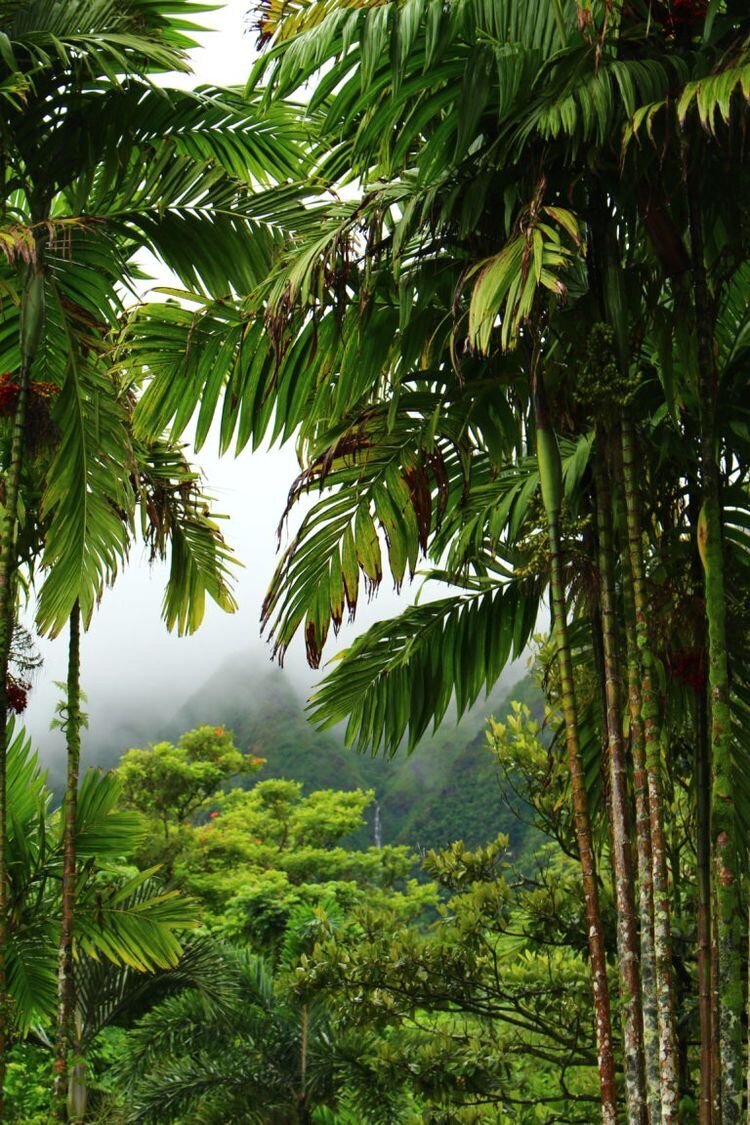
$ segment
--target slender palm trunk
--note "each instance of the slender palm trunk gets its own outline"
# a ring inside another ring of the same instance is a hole
[[[654,936],[653,864],[645,750],[645,736],[642,715],[641,677],[637,643],[632,577],[629,555],[627,549],[627,526],[621,515],[619,526],[627,669],[630,744],[633,766],[633,785],[635,801],[636,849],[639,898],[640,941],[644,1058],[649,1118],[652,1125],[657,1125],[661,1120],[661,1086]],[[616,451],[618,476],[622,479],[622,456]],[[622,493],[617,493],[622,502]]]
[[[747,918],[748,926],[748,938],[746,970],[747,992],[747,1051],[746,1074],[746,1114],[750,1114],[750,907],[748,907],[748,914]]]
[[[561,467],[556,438],[548,417],[540,373],[536,369],[531,376],[537,434],[537,448],[543,500],[547,517],[550,551],[550,594],[559,669],[577,844],[580,857],[592,974],[602,1115],[603,1125],[615,1125],[617,1118],[617,1099],[609,990],[604,940],[599,901],[599,891],[579,735],[577,708],[567,621],[559,521],[561,500]]]
[[[719,978],[718,938],[717,911],[712,880],[711,889],[711,989],[712,1021],[711,1028],[712,1036],[711,1047],[713,1088],[712,1093],[714,1121],[721,1125],[721,1059],[718,1012],[720,995]]]
[[[300,1020],[300,1088],[298,1098],[298,1104],[297,1119],[298,1125],[310,1125],[312,1118],[307,1092],[307,1067],[309,1043],[309,1010],[307,1005],[303,1003]]]
[[[29,375],[29,365],[23,365],[19,379],[19,391],[15,414],[9,466],[5,479],[4,509],[0,531],[0,1121],[4,1116],[4,1090],[8,1036],[8,1006],[6,968],[6,953],[8,936],[7,777],[6,773],[8,700],[7,686],[12,638],[15,622],[16,517],[19,497]]]
[[[80,608],[77,601],[70,615],[70,630],[65,727],[67,750],[67,781],[64,805],[64,827],[61,928],[58,969],[58,1018],[54,1085],[57,1115],[61,1120],[76,1119],[69,1114],[67,1105],[70,1058],[75,1038],[75,994],[73,944],[76,883],[76,820],[82,720],[80,690]]]
[[[88,1092],[86,1068],[85,1062],[80,1059],[69,1066],[68,1094],[67,1099],[68,1115],[70,1122],[79,1122],[85,1119]],[[74,1045],[74,1051],[80,1054],[80,1045]]]
[[[643,1046],[643,1020],[641,1004],[641,988],[629,817],[627,766],[622,726],[620,663],[617,636],[617,613],[613,557],[611,492],[603,449],[604,435],[599,432],[595,467],[599,586],[605,678],[606,726],[611,799],[611,831],[617,925],[616,925],[623,1033],[623,1048],[628,1122],[632,1125],[647,1125],[648,1119]]]
[[[16,607],[15,590],[17,516],[24,451],[24,439],[31,368],[43,332],[44,304],[42,249],[40,244],[37,248],[37,261],[28,267],[21,298],[21,326],[20,341],[21,363],[18,380],[19,388],[12,431],[10,457],[5,478],[5,492],[0,523],[0,1121],[4,1116],[4,1090],[8,1035],[8,1007],[6,965],[8,934],[7,780],[6,771],[8,698],[7,683]]]
[[[647,598],[643,558],[643,533],[633,429],[630,420],[625,416],[622,421],[622,462],[628,533],[628,546],[635,611],[637,645],[640,658],[642,711],[653,867],[654,921],[654,950],[661,1078],[662,1121],[671,1125],[679,1120],[679,1056],[676,1029],[671,927],[671,909],[664,829],[659,714],[655,683],[654,659],[650,643]]]
[[[712,903],[710,857],[710,811],[711,777],[706,700],[703,693],[696,699],[695,750],[695,766],[697,837],[696,844],[698,999],[700,1034],[700,1068],[699,1125],[713,1125],[716,1120],[714,1109],[714,1013],[712,993]]]
[[[705,265],[699,194],[687,144],[683,152],[688,203],[697,348],[701,478],[703,505],[698,527],[703,565],[708,644],[708,681],[710,704],[710,741],[712,768],[711,828],[714,848],[714,879],[717,915],[719,990],[719,1023],[722,1125],[738,1125],[742,1117],[743,1085],[743,976],[742,971],[744,918],[742,913],[737,828],[732,779],[730,689],[726,628],[726,600],[716,419],[718,382],[714,350],[713,314]]]
[[[698,1117],[699,1125],[715,1125],[717,1117],[714,1101],[715,1078],[714,1031],[714,1012],[712,992],[712,901],[710,856],[711,848],[710,810],[711,802],[711,771],[706,692],[702,690],[696,693],[694,721],[696,812],[696,896],[697,902],[696,921],[698,1000],[700,1043]],[[688,512],[691,527],[697,524],[700,504],[693,482],[691,482]],[[700,592],[702,585],[702,568],[697,548],[694,544],[692,567],[695,594]],[[706,643],[705,628],[703,623],[696,629],[695,648],[697,652],[704,652]]]

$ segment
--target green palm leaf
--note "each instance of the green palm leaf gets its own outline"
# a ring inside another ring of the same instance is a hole
[[[112,380],[92,364],[70,367],[53,413],[62,438],[49,470],[41,505],[41,517],[49,523],[42,565],[47,574],[40,591],[37,618],[40,629],[54,636],[65,626],[75,601],[80,603],[83,621],[87,624],[106,585],[112,582],[125,558],[128,539],[128,488],[132,462],[123,409]]]
[[[510,658],[520,656],[532,633],[538,612],[540,589],[523,592],[514,583],[501,588],[489,583],[486,588],[408,608],[397,618],[375,624],[354,642],[351,647],[335,658],[335,667],[313,694],[309,707],[311,720],[324,729],[347,719],[346,742],[358,749],[393,755],[402,743],[411,751],[432,722],[436,728],[454,698],[458,718],[476,701],[482,691],[490,692]]]
[[[153,881],[155,868],[138,874],[118,885],[100,888],[91,880],[81,883],[75,919],[75,940],[81,951],[94,959],[104,957],[117,965],[124,965],[141,972],[172,968],[178,964],[182,950],[180,934],[199,925],[195,904],[177,891],[161,891]]]

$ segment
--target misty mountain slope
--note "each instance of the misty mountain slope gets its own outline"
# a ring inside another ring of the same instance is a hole
[[[287,777],[303,782],[307,790],[323,788],[368,788],[375,789],[384,843],[406,843],[419,848],[436,847],[462,837],[470,846],[485,842],[500,832],[508,833],[516,856],[531,846],[531,836],[504,799],[497,767],[486,746],[485,729],[489,714],[501,719],[513,698],[520,698],[537,711],[542,707],[536,687],[527,678],[510,690],[499,688],[469,711],[457,725],[448,719],[434,735],[426,736],[410,757],[399,753],[393,759],[373,758],[344,748],[341,731],[317,732],[305,717],[304,704],[283,672],[272,668],[249,679],[248,669],[233,662],[225,665],[179,710],[162,737],[176,738],[184,730],[202,724],[223,725],[233,730],[238,746],[267,759],[259,777]]]

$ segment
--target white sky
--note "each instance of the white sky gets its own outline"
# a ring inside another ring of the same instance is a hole
[[[260,605],[275,564],[275,531],[297,466],[292,448],[219,459],[208,442],[196,460],[204,470],[209,492],[217,498],[216,510],[231,517],[224,524],[225,535],[244,564],[235,587],[241,609],[229,617],[210,603],[202,629],[192,638],[179,638],[167,633],[160,616],[164,569],[159,565],[149,566],[142,552],[135,553],[113,589],[107,591],[82,646],[82,679],[88,698],[90,729],[86,740],[91,752],[108,719],[141,710],[148,714],[162,709],[165,719],[226,660],[236,657],[237,664],[247,668],[247,689],[252,693],[259,668],[270,659],[270,650],[259,638]],[[194,78],[186,81],[222,85],[245,84],[254,53],[254,31],[248,29],[247,0],[230,0],[221,10],[204,14],[201,22],[216,29],[203,37],[205,45],[193,54]],[[49,732],[49,725],[59,693],[54,681],[64,681],[67,638],[62,636],[53,642],[41,641],[44,666],[37,675],[26,718],[27,726],[46,757],[63,752],[62,735]],[[304,660],[304,645],[301,637],[288,654],[285,665],[297,683],[308,687],[313,677]],[[385,588],[379,599],[358,616],[357,629],[394,611],[398,600]],[[347,631],[343,629],[340,640],[346,642]]]

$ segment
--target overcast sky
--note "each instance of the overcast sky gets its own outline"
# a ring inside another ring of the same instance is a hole
[[[205,623],[197,635],[182,639],[167,633],[160,618],[164,571],[160,565],[149,566],[143,552],[135,552],[113,589],[107,591],[82,646],[83,676],[91,722],[89,742],[94,741],[108,717],[139,710],[171,713],[227,659],[235,658],[247,668],[249,692],[260,665],[270,660],[270,650],[259,637],[259,614],[263,595],[275,564],[276,528],[297,466],[292,447],[219,459],[209,441],[197,459],[204,472],[209,490],[217,499],[216,510],[231,517],[224,524],[225,535],[244,564],[235,587],[241,609],[229,617],[209,602]],[[227,85],[245,83],[254,53],[254,33],[248,29],[245,0],[231,0],[221,10],[204,14],[201,21],[216,30],[202,37],[204,45],[193,54],[194,82]],[[65,678],[66,636],[40,644],[45,663],[37,676],[26,723],[46,756],[64,752],[61,735],[49,733],[49,723],[59,691],[53,684]],[[314,681],[304,659],[304,644],[296,643],[286,658],[286,666],[297,683],[305,687]],[[363,609],[358,628],[374,618],[390,615],[398,601],[388,590],[375,603]]]

